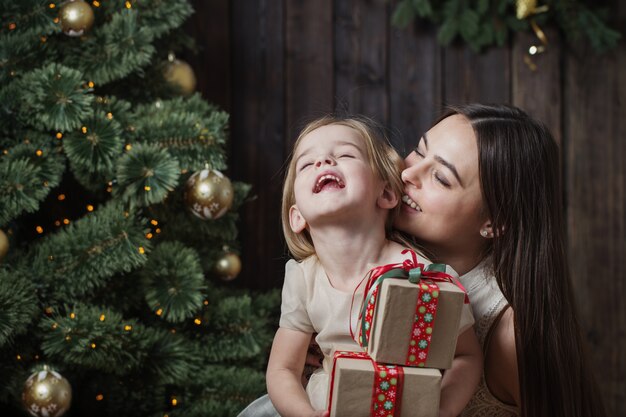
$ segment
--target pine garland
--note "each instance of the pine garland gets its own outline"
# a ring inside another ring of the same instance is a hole
[[[479,52],[488,47],[505,45],[512,33],[532,30],[527,19],[536,19],[538,24],[555,23],[564,34],[566,39],[573,44],[585,38],[596,52],[604,52],[615,47],[621,38],[620,32],[610,27],[607,21],[607,11],[593,9],[580,0],[546,0],[544,6],[548,6],[546,11],[522,18],[516,16],[516,7],[531,5],[534,8],[536,2],[532,0],[472,0],[402,0],[397,3],[393,13],[392,21],[395,26],[405,28],[415,20],[420,19],[432,22],[438,27],[437,37],[440,44],[446,46],[459,37],[469,45],[472,50]]]

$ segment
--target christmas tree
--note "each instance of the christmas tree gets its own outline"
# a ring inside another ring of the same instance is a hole
[[[252,295],[225,283],[238,274],[237,209],[246,202],[250,187],[225,177],[228,115],[195,93],[195,76],[189,65],[175,57],[194,44],[180,27],[193,11],[188,1],[136,0],[70,1],[56,4],[53,0],[0,0],[0,375],[0,406],[3,415],[68,416],[232,416],[265,390],[263,364],[275,323],[278,298],[276,292]]]

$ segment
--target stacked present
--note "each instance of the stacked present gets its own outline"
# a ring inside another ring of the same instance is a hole
[[[446,272],[446,265],[434,264],[427,267],[417,262],[416,254],[412,253],[413,259],[400,264],[387,265],[373,269],[367,281],[356,339],[365,352],[335,351],[329,393],[329,409],[332,417],[364,417],[368,416],[421,417],[438,416],[442,370],[450,368],[454,355],[463,305],[468,301],[465,292],[454,283],[454,278]]]

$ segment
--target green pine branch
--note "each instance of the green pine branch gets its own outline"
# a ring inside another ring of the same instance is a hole
[[[5,151],[4,155],[0,156],[0,228],[4,226],[22,214],[35,212],[39,208],[40,204],[48,195],[51,189],[59,185],[65,166],[65,159],[51,143],[51,138],[38,132],[31,131],[20,135],[20,141],[15,141],[16,138],[6,138],[0,141]]]
[[[548,6],[547,12],[530,16],[523,20],[516,18],[516,2],[512,0],[479,0],[475,1],[455,0],[434,1],[424,0],[401,0],[396,4],[392,16],[392,24],[403,29],[418,19],[428,20],[438,26],[437,40],[445,47],[456,39],[461,39],[477,52],[491,46],[503,46],[514,32],[531,30],[526,20],[537,18],[543,22],[555,22],[569,41],[573,43],[585,38],[596,51],[603,52],[614,48],[623,35],[611,26],[603,11],[593,9],[580,0],[547,0],[543,3]]]
[[[23,259],[26,266],[37,272],[45,286],[42,291],[50,304],[79,299],[86,294],[104,286],[112,276],[123,271],[128,272],[145,264],[151,244],[145,236],[146,224],[141,218],[128,212],[119,204],[111,203],[85,216],[55,233],[45,236],[30,252],[28,257]]]

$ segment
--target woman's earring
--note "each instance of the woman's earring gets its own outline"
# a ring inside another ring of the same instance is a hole
[[[480,233],[481,235],[482,236],[486,238],[488,236],[488,232],[487,229],[482,229]]]

